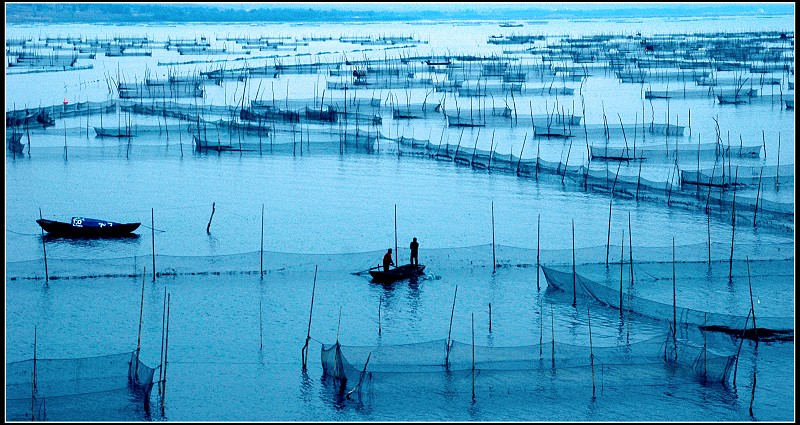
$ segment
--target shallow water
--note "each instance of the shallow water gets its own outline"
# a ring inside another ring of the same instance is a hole
[[[165,287],[171,298],[165,410],[130,420],[217,421],[365,421],[529,421],[792,420],[794,383],[785,373],[794,368],[794,343],[743,343],[735,386],[705,385],[662,367],[609,370],[593,396],[590,369],[556,370],[555,376],[479,374],[473,401],[469,376],[379,381],[360,402],[338,398],[320,366],[320,343],[352,345],[398,344],[447,338],[454,293],[458,287],[451,338],[469,344],[475,319],[475,344],[498,347],[534,344],[551,340],[589,346],[587,311],[591,311],[593,345],[613,345],[665,335],[665,322],[637,317],[622,323],[617,310],[583,299],[573,308],[571,297],[536,286],[535,249],[551,250],[547,263],[569,264],[574,219],[576,249],[602,254],[610,238],[612,261],[630,217],[635,262],[645,257],[649,246],[662,263],[673,242],[703,260],[709,232],[717,262],[728,258],[732,233],[729,211],[707,215],[693,208],[614,198],[609,235],[609,194],[585,191],[552,175],[537,180],[385,151],[378,155],[307,152],[302,155],[244,153],[196,154],[187,139],[154,135],[136,140],[130,150],[118,141],[70,133],[65,155],[62,124],[32,135],[30,155],[6,159],[6,361],[31,359],[35,327],[38,358],[69,358],[135,350],[143,276],[145,283],[142,360],[151,367],[159,364]],[[724,132],[758,141],[765,130],[767,158],[739,160],[740,164],[777,164],[777,135],[781,134],[781,164],[793,163],[794,115],[772,103],[725,108],[706,99],[670,101],[670,114],[685,121],[691,108],[693,137],[714,137],[714,115]],[[65,96],[74,101],[107,99],[105,73],[115,74],[119,65],[128,79],[142,78],[145,67],[165,74],[156,61],[187,59],[154,51],[154,58],[103,58],[92,70],[7,77],[6,105],[57,105]],[[790,29],[793,17],[704,19],[698,22],[556,22],[523,28],[545,34],[631,32],[644,27],[667,32],[719,31],[731,28]],[[143,224],[132,239],[104,241],[44,240],[52,280],[44,283],[43,239],[35,218],[64,220],[76,215]],[[413,33],[431,41],[417,53],[489,52],[485,38],[502,30],[494,22],[465,27],[449,23],[424,25],[400,24],[395,31]],[[602,123],[602,107],[630,123],[641,110],[641,87],[598,76],[584,84],[587,123]],[[787,258],[793,262],[793,223],[783,221],[756,226],[739,219],[735,229],[735,257]],[[416,283],[371,284],[368,277],[350,274],[377,264],[383,252],[397,243],[403,264],[411,237],[418,237],[428,277]],[[733,288],[718,279],[693,278],[679,290],[683,306],[724,312],[731,304],[746,309],[747,284],[741,270]],[[250,25],[184,26],[114,26],[114,34],[160,37],[252,33]],[[756,278],[760,300],[780,315],[793,315],[794,272]],[[409,125],[385,119],[381,133],[455,142],[461,133],[431,119]],[[383,34],[380,23],[356,27],[267,25],[257,30],[299,36],[314,34]],[[274,81],[275,91],[293,98],[312,98],[325,79],[311,76],[284,76]],[[107,35],[109,26],[53,26],[41,27],[6,26],[12,35]],[[519,152],[527,129],[497,130],[498,151]],[[301,354],[314,290],[309,370],[301,372]],[[555,161],[566,156],[564,141],[541,141],[542,158]],[[235,99],[236,83],[210,88],[207,103]],[[670,288],[643,283],[640,296],[662,300]],[[672,163],[649,166],[642,175],[666,181]],[[463,138],[488,150],[491,133],[466,131]],[[761,195],[793,203],[793,186]],[[652,102],[656,121],[667,112],[667,103]],[[716,348],[731,355],[738,345],[725,339]],[[259,250],[267,251],[264,278],[259,278]],[[316,52],[355,48],[326,42]],[[505,266],[493,271],[492,242],[500,246],[496,261]],[[585,159],[585,151],[574,146],[569,162]],[[85,128],[89,121],[68,119],[67,128]],[[612,288],[618,276],[613,266],[605,272]],[[636,175],[636,165],[622,165],[620,173]],[[151,281],[154,242],[158,279]],[[207,65],[182,65],[178,69],[193,72]],[[534,97],[536,111],[545,109],[544,100]],[[450,38],[454,26],[467,38]],[[598,262],[587,254],[576,262]],[[573,99],[558,100],[571,109]],[[314,286],[314,265],[321,264]],[[155,388],[152,403],[161,403]]]

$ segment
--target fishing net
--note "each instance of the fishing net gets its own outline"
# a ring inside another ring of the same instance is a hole
[[[321,357],[324,377],[331,379],[338,392],[346,395],[370,393],[385,386],[416,393],[467,392],[479,381],[500,393],[541,389],[546,386],[591,388],[597,379],[597,385],[624,383],[632,372],[643,382],[663,383],[677,374],[688,380],[725,385],[730,378],[734,367],[735,356],[668,336],[616,346],[576,345],[553,341],[543,344],[500,347],[481,346],[455,341],[439,340],[408,344],[373,346],[350,346],[337,343],[322,346]],[[556,382],[551,378],[556,374],[560,377]]]
[[[143,413],[148,411],[155,369],[146,365],[139,360],[137,352],[132,352],[93,357],[65,359],[35,359],[6,363],[6,420],[46,420],[69,421],[102,420],[130,420],[142,417]]]
[[[623,264],[621,268],[613,265],[603,272],[604,267],[576,266],[576,272],[541,266],[549,286],[566,293],[588,298],[610,308],[621,310],[621,315],[630,313],[676,324],[680,327],[692,326],[725,332],[735,336],[742,336],[746,328],[753,328],[752,310],[753,304],[747,294],[748,284],[752,282],[753,296],[759,302],[755,312],[757,318],[755,323],[761,338],[793,338],[794,319],[793,312],[793,294],[780,289],[783,281],[793,280],[793,261],[757,261],[747,262],[739,260],[733,262],[697,263],[675,263],[676,286],[692,288],[694,295],[689,297],[673,294],[672,275],[673,265],[668,263],[638,263],[633,268],[634,280],[630,276],[631,266]],[[732,297],[725,312],[704,310],[703,296],[697,297],[697,291],[706,296],[725,292],[727,286],[727,292],[741,291],[742,296]],[[751,280],[747,273],[747,267],[752,267],[754,274]],[[792,315],[787,315],[787,305]]]

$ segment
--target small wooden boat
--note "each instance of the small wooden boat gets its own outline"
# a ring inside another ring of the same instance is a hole
[[[382,266],[378,266],[369,270],[369,272],[375,282],[384,283],[390,283],[399,280],[406,279],[424,274],[424,265],[419,265],[407,264],[385,271],[383,270]]]
[[[124,236],[132,232],[140,226],[140,223],[120,223],[81,217],[73,217],[69,223],[43,219],[36,220],[42,229],[53,235],[73,237],[100,238],[98,237],[115,237]]]

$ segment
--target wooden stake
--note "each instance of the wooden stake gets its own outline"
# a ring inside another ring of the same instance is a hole
[[[164,349],[165,327],[166,321],[167,299],[167,290],[165,285],[164,290],[164,294],[162,312],[162,325],[161,346],[160,359],[159,378],[158,389],[160,395],[161,393],[161,383],[163,379],[164,363]]]
[[[608,268],[609,261],[610,239],[611,217],[612,210],[613,194],[613,188],[611,198],[609,204],[609,208],[608,229],[607,244],[606,261],[606,265]]]
[[[165,401],[166,375],[168,360],[167,362],[168,350],[168,332],[169,328],[170,306],[170,298],[171,294],[168,294],[167,299],[167,315],[165,343],[164,362],[164,373],[162,383],[162,413],[163,413]]]
[[[540,212],[537,217],[537,269],[536,274],[537,292],[540,291],[540,275],[539,277],[540,271],[540,216]]]
[[[263,330],[262,309],[262,301],[263,300],[259,299],[259,315],[260,335],[260,349],[263,349]]]
[[[760,195],[761,182],[763,173],[763,166],[760,171],[758,187],[757,191],[757,195],[754,210],[754,215],[753,226],[756,227],[756,219],[758,208],[759,203]]]
[[[397,226],[397,206],[395,203],[394,210],[394,215],[395,215],[394,219],[395,241],[395,265],[399,267],[398,256],[398,247]]]
[[[629,254],[630,260],[629,258],[630,266],[630,281],[632,287],[634,280],[633,258],[632,256],[632,238],[631,221],[630,210],[629,212]]]
[[[379,299],[378,318],[378,334],[381,335],[381,312],[382,296],[380,296]]]
[[[587,312],[589,332],[590,354],[590,360],[592,375],[592,379],[593,397],[595,393],[595,377],[594,366],[593,357],[594,359],[593,352],[592,336],[591,329],[591,322],[589,308],[587,305]]]
[[[471,316],[472,318],[472,396],[473,402],[475,399],[475,384],[474,386],[475,380],[475,353],[474,330],[474,314],[473,312]]]
[[[315,292],[315,288],[317,272],[317,267],[315,264],[315,271],[313,284],[312,289],[312,297],[309,318],[307,336],[304,347],[301,351],[302,357],[302,368],[304,372],[306,369],[308,357],[308,346],[310,338],[310,332],[311,322],[313,311],[313,307]]]
[[[448,336],[446,355],[446,368],[449,368],[449,353],[451,346],[451,335],[453,319],[455,303],[456,302],[457,290],[458,286],[456,285],[454,294],[454,298],[453,305],[451,310],[450,327],[449,325]]]
[[[674,325],[673,332],[673,340],[676,336],[677,327],[676,314],[676,283],[675,260],[675,243],[674,236],[672,242],[673,272],[673,321]]]
[[[142,292],[141,296],[140,313],[140,317],[138,333],[136,355],[136,364],[134,370],[134,374],[133,378],[135,383],[138,383],[138,372],[139,358],[141,343],[141,336],[143,315],[144,293],[145,286],[145,282],[146,266],[143,271]]]
[[[495,242],[495,233],[493,205],[493,200],[491,204],[492,220],[492,241],[493,263],[493,273],[496,269],[496,263]]]
[[[621,246],[620,271],[620,292],[619,301],[620,317],[623,318],[623,275],[624,253],[624,229],[622,233]]]
[[[551,352],[552,368],[555,369],[555,350],[554,329],[554,309],[552,303],[551,305]]]
[[[576,280],[575,259],[575,244],[574,239],[575,241],[574,228],[574,218],[572,221],[572,257],[573,285],[573,306],[577,305],[576,304]]]
[[[756,321],[756,317],[754,307],[752,291],[752,285],[750,277],[749,256],[746,256],[747,267],[748,271],[748,280],[750,296],[751,307],[753,319],[753,327],[755,338],[756,344],[756,348],[758,345],[757,328]]]
[[[732,229],[731,246],[730,263],[729,274],[729,278],[732,279],[732,267],[734,247],[735,225],[735,209],[736,203],[735,205],[736,193],[736,185],[734,185],[733,191],[732,214]],[[736,175],[735,179],[738,179],[738,165],[736,171]]]
[[[46,286],[49,286],[49,276],[47,263],[46,250],[46,246],[45,242],[44,231],[42,227],[41,231],[44,256],[45,276],[45,280]],[[40,215],[40,219],[43,219],[42,215],[41,208],[39,208]]]
[[[737,351],[733,376],[733,386],[736,387],[736,379],[738,367],[739,357],[742,345],[745,338],[747,326],[749,321],[750,315],[753,312],[752,307],[748,313],[743,329],[742,334],[740,338],[740,343]]]
[[[215,210],[215,202],[212,202],[212,211],[207,227],[207,234],[210,234],[210,228],[213,217]]]
[[[778,147],[777,158],[776,179],[776,191],[779,187],[779,176],[780,168],[779,170],[780,164],[780,150],[781,142],[780,131],[778,134]]]
[[[264,240],[264,204],[262,203],[261,225],[261,240],[260,261],[260,276],[263,277],[263,270],[264,272],[263,263],[263,254],[264,248],[263,250]]]
[[[491,334],[492,328],[492,312],[491,303],[488,303],[489,311],[489,331]]]
[[[152,245],[153,267],[153,282],[155,282],[156,278],[155,254],[154,230],[154,210],[155,209],[151,208],[151,235]]]

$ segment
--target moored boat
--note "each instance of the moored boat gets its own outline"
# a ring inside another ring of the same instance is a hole
[[[62,236],[77,237],[113,237],[124,236],[132,232],[140,226],[140,223],[120,223],[81,217],[73,217],[69,223],[45,219],[40,219],[36,220],[42,229],[50,234]]]

